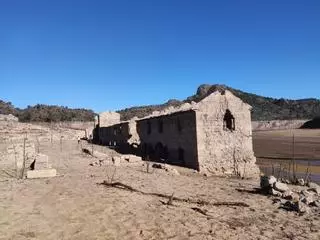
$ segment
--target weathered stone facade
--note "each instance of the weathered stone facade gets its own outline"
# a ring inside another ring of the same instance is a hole
[[[126,151],[129,146],[128,139],[129,141],[130,137],[129,122],[124,122],[117,124],[107,127],[101,127],[95,130],[95,131],[99,131],[99,144],[121,148],[122,151]]]
[[[231,92],[227,91],[221,93],[217,91],[213,93],[197,104],[196,117],[197,115],[197,140],[199,171],[208,171],[217,174],[231,173],[242,176],[252,176],[257,174],[259,170],[255,163],[256,160],[254,154],[252,144],[251,115],[251,106],[243,102],[238,98],[234,96]]]
[[[107,127],[115,124],[120,123],[120,114],[116,112],[112,112],[110,111],[108,112],[103,112],[98,115],[98,123],[100,127]]]
[[[178,112],[166,115],[154,117],[137,121],[137,131],[140,138],[142,155],[147,156],[170,163],[182,165],[191,168],[198,169],[197,157],[196,115],[195,111],[191,110],[188,111]]]
[[[148,156],[154,160],[164,161],[168,163],[183,165],[190,168],[196,169],[202,172],[207,172],[215,174],[233,174],[244,177],[250,177],[258,174],[259,170],[255,163],[256,160],[253,152],[252,143],[251,115],[250,111],[251,107],[245,103],[228,91],[216,91],[198,103],[187,104],[180,108],[176,109],[171,109],[162,113],[158,112],[150,116],[143,119],[135,119],[129,122],[125,122],[107,127],[101,127],[95,131],[99,134],[99,143],[106,145],[116,145],[120,147],[136,145],[139,146],[139,151],[142,156]]]

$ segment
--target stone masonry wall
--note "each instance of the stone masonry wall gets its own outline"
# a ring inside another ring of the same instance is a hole
[[[137,131],[141,142],[141,146],[148,145],[155,149],[157,144],[160,143],[168,149],[168,163],[182,163],[179,159],[179,148],[183,149],[183,153],[184,161],[185,166],[191,168],[198,169],[197,156],[197,143],[195,115],[194,111],[190,110],[190,111],[181,112],[155,117],[148,119],[144,119],[137,122]],[[162,121],[163,127],[162,132],[159,132],[159,121]],[[150,133],[148,133],[148,124],[150,124],[151,129]]]
[[[216,174],[235,174],[244,177],[250,177],[258,174],[259,170],[255,163],[256,160],[254,154],[252,146],[252,138],[250,106],[240,100],[227,90],[225,93],[215,92],[197,104],[197,109],[196,113],[197,125],[198,155],[200,171],[207,171]],[[235,120],[235,130],[224,129],[224,116],[228,108],[230,110]]]
[[[99,114],[100,126],[101,127],[106,127],[120,123],[120,114],[116,112],[112,112],[111,111],[107,112],[103,112]]]
[[[102,145],[111,146],[123,145],[124,144],[126,145],[129,138],[129,126],[128,122],[124,122],[124,123],[117,124],[107,127],[100,127],[99,130],[100,142]]]

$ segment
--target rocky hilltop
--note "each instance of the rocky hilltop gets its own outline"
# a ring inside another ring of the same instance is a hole
[[[212,85],[204,84],[198,87],[196,94],[193,95],[182,101],[176,100],[170,100],[164,104],[144,106],[128,108],[118,111],[121,115],[121,120],[127,120],[136,116],[140,118],[148,115],[155,111],[161,111],[170,106],[174,106],[175,107],[187,102],[198,102],[213,92],[217,90],[221,91],[228,90],[248,104],[252,106],[252,120],[256,121],[267,120],[279,120],[302,119],[311,119],[317,116],[320,116],[320,100],[315,98],[292,100],[282,98],[278,99],[274,98],[260,96],[255,94],[249,93],[223,85],[217,84]]]

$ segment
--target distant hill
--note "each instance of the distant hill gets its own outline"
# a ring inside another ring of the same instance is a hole
[[[18,110],[13,106],[11,102],[7,102],[0,100],[0,114],[4,114],[6,115],[11,114],[17,116],[19,111],[20,110]]]
[[[176,106],[185,102],[189,102],[193,101],[198,102],[200,101],[211,93],[217,90],[223,91],[224,90],[228,90],[248,104],[252,106],[252,120],[279,120],[302,119],[311,119],[317,116],[320,116],[320,100],[312,98],[308,99],[292,100],[280,98],[280,99],[265,97],[235,89],[234,89],[225,85],[214,84],[216,85],[203,84],[198,87],[196,94],[189,97],[185,101],[172,100],[160,105],[153,105],[129,108],[118,111],[121,115],[121,120],[127,120],[135,116],[139,117],[143,117],[155,111],[163,110],[165,108],[169,106]]]
[[[5,102],[0,99],[0,114],[12,114],[18,117],[19,121],[26,122],[50,122],[73,121],[93,121],[94,117],[94,113],[92,110],[84,109],[72,109],[67,107],[59,106],[52,106],[48,105],[38,104],[34,106],[29,106],[25,109],[16,108],[9,102]]]
[[[211,93],[217,90],[221,91],[228,90],[248,104],[252,106],[252,120],[258,121],[263,120],[280,120],[303,119],[311,119],[320,116],[320,100],[313,98],[296,100],[292,100],[280,98],[280,99],[265,97],[235,89],[224,85],[215,84],[215,85],[204,84],[199,86],[195,94],[182,101],[173,99],[163,104],[144,106],[138,106],[117,111],[121,114],[121,120],[124,121],[128,120],[136,116],[140,118],[148,115],[155,111],[160,111],[170,106],[178,106],[184,103],[193,101],[198,102],[200,101]],[[43,121],[47,122],[68,121],[92,121],[94,118],[94,113],[92,110],[84,109],[71,109],[67,107],[57,106],[52,106],[39,104],[25,109],[20,109],[16,108],[9,102],[0,101],[0,114],[12,114],[18,117],[20,121]]]

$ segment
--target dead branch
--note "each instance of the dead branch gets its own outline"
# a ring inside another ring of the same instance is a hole
[[[197,212],[210,218],[214,217],[210,215],[207,213],[207,210],[203,210],[197,207],[192,207],[191,209]]]
[[[7,171],[2,169],[1,171],[4,173],[8,176],[14,178],[16,178],[16,176],[12,174]]]
[[[173,195],[169,195],[158,193],[149,193],[141,191],[130,186],[122,183],[120,182],[109,183],[108,181],[103,181],[102,183],[98,183],[98,184],[103,185],[107,187],[111,187],[127,191],[139,193],[144,195],[155,196],[168,199],[172,201],[182,202],[192,204],[206,205],[213,206],[232,206],[249,207],[249,205],[243,202],[211,202],[199,199],[191,199],[189,198],[187,199],[175,197]]]

